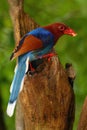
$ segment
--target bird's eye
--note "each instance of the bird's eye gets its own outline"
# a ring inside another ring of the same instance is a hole
[[[65,29],[65,27],[64,26],[60,26],[58,27],[60,31],[64,31]]]

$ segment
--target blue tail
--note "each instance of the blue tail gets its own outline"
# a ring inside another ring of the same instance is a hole
[[[9,102],[8,101],[7,114],[10,116],[12,116],[14,112],[14,110],[16,103],[17,98],[19,93],[23,86],[24,77],[27,70],[25,70],[29,68],[27,67],[28,65],[28,60],[29,60],[26,56],[26,55],[23,56],[19,57],[18,60],[18,64],[16,68],[14,78],[11,86],[10,93],[11,91]],[[27,64],[26,62],[27,60]]]

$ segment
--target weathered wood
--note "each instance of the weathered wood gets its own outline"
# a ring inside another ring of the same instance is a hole
[[[23,108],[24,118],[25,130],[66,130],[72,130],[72,127],[74,119],[74,94],[72,89],[68,81],[68,78],[65,71],[61,65],[57,57],[53,57],[49,63],[47,60],[41,65],[37,68],[37,72],[39,68],[39,72],[33,75],[34,76],[27,75],[25,79],[24,87],[23,91],[20,95],[20,100],[22,104]]]
[[[87,130],[87,96],[86,98],[83,105],[82,111],[80,117],[79,123],[78,126],[78,130]]]
[[[20,39],[26,32],[30,31],[35,28],[39,26],[38,25],[33,19],[29,17],[29,15],[24,12],[23,9],[24,0],[8,0],[10,7],[10,13],[13,24],[14,30],[14,34],[16,43],[18,43]]]
[[[75,102],[74,93],[72,88],[68,80],[68,75],[66,71],[62,66],[57,56],[54,57],[53,56],[49,62],[46,58],[43,63],[38,66],[36,70],[38,72],[31,76],[30,75],[26,75],[23,89],[19,96],[16,113],[16,130],[72,130],[73,126],[74,117],[75,111]],[[21,37],[28,31],[32,30],[38,26],[28,15],[24,13],[23,8],[23,1],[21,0],[9,0],[10,8],[11,15],[14,27],[15,39],[17,43]]]

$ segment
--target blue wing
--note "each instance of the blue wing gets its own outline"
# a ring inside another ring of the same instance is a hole
[[[54,45],[54,37],[52,33],[43,28],[38,28],[36,29],[35,29],[30,32],[29,32],[26,34],[24,36],[20,41],[18,45],[14,50],[10,58],[11,60],[15,58],[28,52],[33,51],[40,49],[43,49],[47,47],[47,46],[51,46]]]

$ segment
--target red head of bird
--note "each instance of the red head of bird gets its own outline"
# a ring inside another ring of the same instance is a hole
[[[60,37],[65,34],[67,35],[76,36],[77,34],[73,31],[75,30],[73,30],[69,27],[66,25],[62,23],[53,23],[55,24],[51,24],[47,26],[44,26],[44,28],[50,31],[54,36],[55,42],[60,38],[58,37]]]

